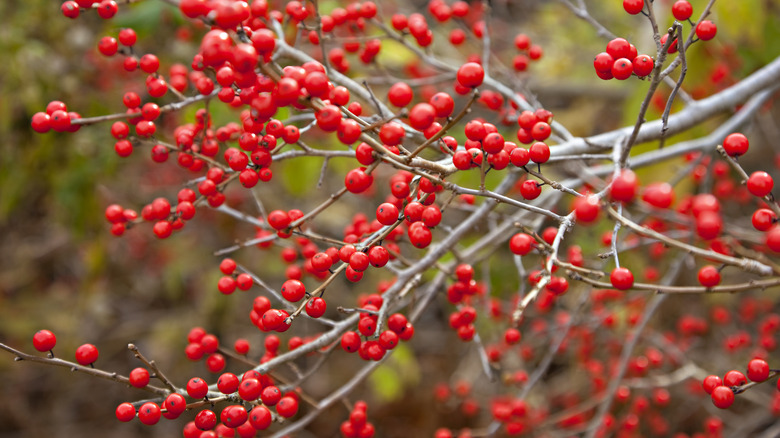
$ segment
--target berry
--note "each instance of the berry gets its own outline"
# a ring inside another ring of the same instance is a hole
[[[623,169],[613,181],[610,187],[610,198],[614,201],[619,201],[624,203],[628,203],[632,202],[636,195],[638,189],[639,181],[635,173],[629,169]]]
[[[194,377],[189,380],[186,386],[187,394],[192,398],[197,399],[201,399],[207,396],[208,390],[208,383],[204,380],[200,378]]]
[[[116,417],[119,421],[126,422],[132,421],[136,416],[136,412],[135,408],[132,404],[128,403],[122,403],[117,406],[115,413]]]
[[[542,190],[540,185],[534,180],[527,180],[522,183],[520,190],[521,194],[526,200],[531,200],[536,199],[540,195]]]
[[[78,363],[84,366],[93,364],[98,358],[99,353],[97,347],[91,344],[83,344],[76,349],[75,356]]]
[[[473,62],[467,62],[458,69],[456,77],[459,84],[468,88],[475,88],[481,85],[484,79],[484,69],[480,64]]]
[[[752,224],[755,229],[759,231],[766,231],[770,229],[774,223],[776,219],[776,215],[773,211],[766,208],[762,208],[757,210],[756,210],[752,216]]]
[[[51,331],[43,329],[45,330],[38,330],[33,337],[33,345],[36,350],[40,352],[45,352],[53,350],[56,344],[56,336]]]
[[[644,77],[650,74],[654,67],[654,61],[649,55],[641,54],[634,58],[632,63],[633,67],[633,71],[636,75],[640,77]]]
[[[249,416],[249,421],[253,428],[257,430],[264,430],[268,428],[271,424],[273,419],[272,415],[270,411],[267,407],[263,406],[257,406],[250,411]]]
[[[298,400],[290,396],[285,396],[280,399],[276,406],[277,413],[281,416],[285,418],[289,418],[293,416],[297,413],[298,409]]]
[[[606,52],[616,60],[623,58],[628,58],[630,55],[630,43],[626,40],[622,38],[615,38],[608,43],[606,47]]]
[[[712,394],[713,390],[717,387],[723,385],[722,379],[718,376],[714,375],[710,375],[704,379],[702,384],[703,388],[708,394]]]
[[[610,275],[610,280],[613,287],[620,290],[625,290],[630,289],[633,285],[634,281],[634,277],[631,271],[626,268],[621,267],[613,269]]]
[[[404,107],[412,101],[413,97],[413,90],[407,83],[403,82],[397,82],[390,87],[387,94],[388,100],[391,104],[397,107]]]
[[[673,4],[672,9],[672,13],[675,18],[680,21],[684,21],[689,19],[693,13],[693,9],[690,3],[686,0],[678,0]]]
[[[194,421],[197,428],[201,430],[206,431],[213,429],[216,425],[217,421],[217,417],[215,413],[208,409],[204,409],[197,414]]]
[[[751,381],[756,382],[762,382],[768,379],[770,371],[769,366],[767,362],[761,359],[753,359],[748,363],[747,372],[747,376]]]
[[[623,4],[624,10],[628,13],[632,15],[636,15],[642,12],[644,5],[644,0],[623,0]]]
[[[733,392],[729,387],[725,386],[717,386],[712,392],[711,397],[713,404],[717,407],[721,409],[726,409],[732,405],[734,401],[735,396]]]
[[[755,196],[762,197],[769,195],[771,193],[773,186],[773,179],[767,172],[761,171],[757,171],[752,173],[748,179],[746,184],[749,192]]]
[[[540,164],[544,163],[548,161],[550,157],[550,150],[547,144],[540,141],[531,145],[528,150],[530,160],[536,163]],[[549,127],[550,126],[543,122],[537,122],[539,123],[543,123]]]
[[[535,241],[530,235],[523,233],[516,234],[510,239],[509,246],[511,252],[518,255],[527,255],[535,245]]]
[[[161,416],[161,412],[160,408],[156,403],[152,402],[147,402],[140,407],[138,411],[138,418],[141,423],[147,425],[154,425],[159,421]]]
[[[587,223],[592,223],[597,219],[600,211],[599,198],[593,195],[577,198],[574,203],[575,207],[574,209],[576,218],[577,218],[578,222]]]
[[[731,370],[726,373],[723,380],[723,384],[726,386],[731,387],[744,385],[748,381],[744,374],[740,372],[735,370]]]
[[[149,372],[144,368],[139,367],[134,369],[133,369],[129,375],[129,381],[131,385],[138,388],[142,388],[149,384],[150,378]]]
[[[714,38],[717,32],[717,26],[709,20],[703,20],[697,25],[696,30],[696,34],[699,39],[705,41],[710,40]]]
[[[634,69],[632,63],[629,59],[625,58],[617,58],[613,64],[611,71],[613,77],[619,80],[624,80],[629,78],[632,74]]]
[[[167,410],[170,414],[178,416],[186,410],[186,399],[180,394],[176,393],[172,393],[165,399],[164,405]]]
[[[700,269],[698,273],[698,280],[701,285],[705,287],[711,287],[716,286],[720,283],[721,279],[721,275],[717,268],[711,266],[706,266]]]

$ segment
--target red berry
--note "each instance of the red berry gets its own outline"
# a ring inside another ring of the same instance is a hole
[[[75,356],[78,363],[85,366],[92,364],[97,360],[99,355],[98,350],[94,345],[90,344],[84,344],[76,349]]]
[[[43,329],[45,330],[40,330],[34,334],[33,339],[33,345],[36,350],[40,352],[45,352],[53,350],[53,349],[56,344],[56,336],[51,331]]]
[[[613,181],[610,187],[610,198],[614,201],[619,201],[624,203],[628,203],[632,202],[636,195],[639,185],[639,181],[635,173],[629,169],[623,169]]]
[[[696,30],[696,34],[699,39],[705,41],[710,40],[714,38],[717,32],[717,26],[709,20],[703,20],[697,25]]]
[[[686,0],[678,0],[673,4],[672,9],[672,13],[675,19],[682,21],[687,20],[692,16],[693,9],[690,3]]]
[[[326,302],[323,298],[319,297],[315,297],[308,301],[305,307],[306,312],[310,317],[314,318],[318,318],[322,316],[325,312],[327,308]]]
[[[204,409],[197,414],[194,421],[197,428],[201,430],[206,431],[213,429],[216,425],[217,421],[217,417],[215,413],[208,409]]]
[[[475,88],[481,85],[484,79],[484,69],[480,64],[473,62],[467,62],[458,69],[456,77],[459,84],[468,88]]]
[[[548,161],[550,157],[550,151],[549,146],[545,143],[538,141],[530,146],[528,150],[530,160],[536,163],[540,164],[544,163]],[[549,127],[550,126],[543,122],[539,122],[536,124],[543,123]]]
[[[297,302],[301,300],[306,293],[305,287],[301,281],[297,280],[286,280],[283,284],[281,288],[281,295],[287,300],[291,302]]]
[[[622,58],[628,58],[630,54],[630,43],[626,40],[622,38],[615,38],[608,43],[606,47],[606,52],[616,60]]]
[[[752,224],[755,229],[759,231],[766,231],[770,229],[776,220],[776,216],[774,212],[766,208],[762,208],[755,211],[752,217]]]
[[[277,413],[281,416],[285,418],[289,418],[293,416],[297,413],[298,409],[298,400],[291,396],[286,396],[282,397],[276,405]]]
[[[152,402],[147,402],[140,407],[138,411],[138,418],[141,423],[147,425],[152,425],[156,424],[159,420],[161,416],[161,412],[160,408],[156,403]]]
[[[131,385],[138,388],[142,388],[149,384],[150,378],[149,372],[145,368],[139,367],[132,370],[129,375],[129,381]]]
[[[626,268],[620,267],[621,268],[616,268],[611,272],[610,277],[611,284],[617,289],[621,290],[625,290],[630,289],[633,285],[634,281],[634,277],[631,271]]]
[[[644,0],[623,0],[623,6],[625,11],[630,14],[635,15],[641,13],[644,7]]]
[[[117,406],[115,413],[116,417],[119,421],[128,422],[134,419],[136,415],[136,411],[134,406],[129,403],[122,403]]]
[[[611,76],[611,70],[615,60],[613,56],[606,52],[597,54],[593,61],[594,67],[597,72],[610,72]]]
[[[628,79],[632,75],[633,71],[633,64],[629,59],[625,58],[617,58],[613,64],[611,71],[613,77],[619,80],[623,80]]]
[[[756,382],[762,382],[768,379],[770,371],[769,366],[767,362],[761,359],[753,359],[748,363],[747,372],[747,376],[751,381]]]
[[[249,416],[249,421],[253,428],[257,430],[264,430],[268,428],[271,424],[273,419],[272,415],[270,411],[267,407],[263,406],[257,406],[250,411]]]
[[[756,171],[751,174],[746,184],[749,192],[755,196],[762,197],[769,195],[771,193],[773,186],[773,179],[767,172],[761,171]]]
[[[118,43],[116,39],[112,37],[106,36],[101,38],[98,44],[98,49],[102,55],[107,56],[112,56],[117,53],[118,49]]]
[[[730,387],[743,385],[747,383],[747,379],[744,374],[739,371],[731,370],[726,373],[723,380],[723,385]]]
[[[413,97],[413,90],[407,83],[403,82],[398,82],[393,84],[388,91],[388,99],[391,104],[397,107],[404,107],[412,101]]]
[[[591,223],[597,219],[600,211],[599,198],[594,195],[591,195],[575,199],[575,206],[574,211],[578,222]]]
[[[208,383],[200,378],[194,377],[189,380],[186,386],[187,393],[191,398],[198,399],[202,399],[207,395],[208,391]]]
[[[725,386],[717,386],[712,392],[711,397],[713,404],[717,407],[721,409],[726,409],[732,405],[734,401],[735,396],[733,392],[729,387]]]
[[[526,200],[531,200],[536,199],[540,195],[542,190],[541,186],[536,181],[532,180],[527,180],[522,183],[520,190],[521,194]]]
[[[641,54],[634,58],[632,63],[633,67],[633,71],[636,75],[640,77],[644,77],[650,74],[654,67],[654,61],[649,55]]]
[[[509,246],[511,252],[518,255],[526,255],[532,250],[535,245],[535,241],[530,235],[523,233],[517,233],[510,239]]]
[[[698,280],[701,285],[706,287],[710,287],[717,286],[721,280],[721,276],[719,270],[713,266],[709,265],[700,269],[698,273]]]
[[[165,407],[169,413],[178,416],[186,410],[186,399],[181,394],[175,393],[171,393],[166,399],[164,403]]]
[[[723,385],[723,381],[719,376],[713,375],[709,375],[703,380],[702,384],[703,388],[708,394],[712,394],[713,390],[717,387]]]

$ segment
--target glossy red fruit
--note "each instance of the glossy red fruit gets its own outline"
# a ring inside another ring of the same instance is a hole
[[[136,417],[136,412],[135,408],[132,404],[128,403],[122,403],[116,407],[115,413],[116,417],[119,421],[126,422],[132,421]]]
[[[526,255],[532,250],[536,243],[536,241],[530,235],[523,233],[517,233],[510,239],[509,246],[511,252],[518,255]]]
[[[747,379],[744,374],[739,371],[735,370],[731,370],[726,373],[723,380],[723,385],[730,387],[743,385],[747,383]]]
[[[630,43],[626,39],[622,38],[616,38],[607,43],[606,52],[616,60],[623,58],[628,58],[630,55]]]
[[[467,88],[475,88],[481,85],[484,79],[484,69],[480,64],[473,62],[467,62],[458,69],[456,76],[458,83]]]
[[[759,197],[763,197],[771,193],[773,186],[773,179],[767,172],[761,171],[757,171],[752,173],[748,179],[746,184],[749,192],[755,196]]]
[[[723,385],[723,380],[719,376],[715,375],[709,375],[703,380],[702,385],[704,391],[708,394],[712,394],[713,390],[717,387]]]
[[[610,197],[613,201],[619,201],[625,203],[631,203],[636,196],[639,185],[639,180],[635,173],[629,169],[623,169],[613,181],[609,191]]]
[[[578,222],[586,223],[592,223],[598,218],[600,210],[599,199],[596,195],[589,195],[581,198],[577,198],[574,203],[575,206],[574,211]]]
[[[717,26],[709,20],[703,20],[697,25],[696,30],[696,34],[699,39],[705,41],[713,39],[716,35],[717,31]]]
[[[698,280],[701,285],[707,287],[712,287],[716,286],[720,283],[721,279],[720,273],[716,267],[709,265],[700,269],[698,273]]]
[[[729,387],[725,386],[717,386],[712,392],[711,397],[713,404],[717,407],[721,409],[726,409],[730,407],[734,402],[735,396],[733,392]]]
[[[634,58],[633,63],[633,70],[636,75],[640,77],[644,77],[650,74],[654,67],[654,60],[649,55],[641,54]]]
[[[76,349],[75,356],[78,363],[85,366],[92,364],[98,359],[99,353],[97,347],[91,344],[84,344]]]
[[[772,210],[765,208],[760,209],[756,210],[752,216],[752,224],[755,229],[759,231],[765,231],[769,230],[776,221],[776,215]]]
[[[549,146],[545,143],[538,141],[531,145],[528,150],[530,160],[536,163],[540,164],[545,163],[549,160],[550,156],[550,150]],[[538,123],[544,123],[543,121]],[[546,122],[545,125],[550,126],[546,124]]]
[[[767,232],[765,236],[765,242],[768,247],[773,251],[780,254],[780,226],[774,224]]]
[[[633,63],[629,59],[625,58],[617,58],[613,64],[611,71],[612,74],[615,79],[622,80],[628,79],[633,73]]]
[[[759,359],[753,359],[749,361],[747,369],[747,376],[751,381],[756,382],[763,382],[769,378],[770,369],[768,364],[765,360]]]
[[[276,405],[276,410],[279,415],[285,418],[289,418],[293,416],[297,413],[298,409],[298,403],[297,399],[291,396],[282,397]]]
[[[688,20],[691,16],[694,10],[688,0],[678,0],[673,4],[672,9],[672,13],[675,19],[682,21]]]
[[[141,423],[147,425],[154,425],[159,421],[161,416],[161,412],[160,408],[156,403],[152,402],[147,402],[140,407],[138,411],[138,418]]]
[[[397,107],[403,107],[407,105],[412,101],[413,97],[413,90],[407,83],[403,82],[397,82],[391,86],[389,90],[387,95],[389,102],[393,105]]]
[[[651,205],[658,208],[668,208],[674,203],[674,191],[671,185],[665,182],[650,183],[645,189],[641,199]]]
[[[624,10],[628,13],[632,15],[636,15],[642,12],[644,5],[644,0],[623,0],[623,4]]]
[[[743,134],[739,133],[732,133],[727,136],[723,141],[723,147],[727,154],[733,157],[736,157],[744,154],[748,151],[749,145],[749,141]]]
[[[56,343],[56,337],[53,332],[43,329],[45,330],[40,330],[34,334],[33,339],[33,345],[36,350],[40,352],[44,352],[51,351],[55,347]]]
[[[532,180],[527,180],[522,183],[520,188],[520,192],[523,197],[528,200],[532,200],[537,198],[541,194],[542,188],[536,181]]]
[[[610,279],[612,286],[619,290],[626,290],[630,289],[633,285],[634,281],[634,277],[631,271],[623,267],[613,269],[610,275]]]

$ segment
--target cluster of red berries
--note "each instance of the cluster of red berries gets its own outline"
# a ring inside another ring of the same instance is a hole
[[[118,3],[114,0],[103,0],[99,1],[91,0],[67,0],[61,6],[61,10],[64,16],[73,19],[77,18],[80,14],[82,9],[95,9],[99,16],[103,19],[111,19],[118,11]]]
[[[633,74],[641,78],[650,74],[654,67],[654,61],[652,57],[644,54],[638,54],[635,46],[623,38],[616,38],[607,43],[606,51],[598,54],[594,59],[593,65],[599,78],[606,80],[612,79],[625,80],[629,78]]]
[[[220,263],[220,271],[225,275],[218,280],[218,290],[223,294],[228,295],[235,291],[236,288],[245,291],[249,290],[253,284],[253,278],[248,274],[243,272],[241,273],[236,273],[237,265],[233,259],[227,258]]]
[[[387,350],[392,350],[399,342],[411,339],[414,334],[414,327],[403,314],[397,313],[391,315],[387,320],[387,329],[376,335],[378,320],[378,313],[383,300],[379,294],[373,294],[361,300],[361,311],[358,326],[358,331],[346,331],[341,338],[341,348],[350,353],[358,352],[360,357],[364,360],[372,360],[377,361],[383,358]]]
[[[367,421],[367,403],[361,400],[355,403],[347,420],[341,423],[340,430],[341,433],[344,438],[372,438],[375,434],[375,428],[373,424]]]
[[[224,356],[218,352],[220,345],[219,339],[216,335],[208,333],[200,327],[191,329],[187,338],[188,344],[185,348],[185,354],[189,360],[196,361],[206,357],[206,365],[210,372],[217,373],[224,369],[226,365],[226,360]]]
[[[748,379],[752,382],[760,383],[766,381],[770,376],[771,371],[767,362],[762,359],[753,359],[748,363],[747,370],[747,377],[741,372],[736,370],[732,370],[726,373],[722,379],[718,376],[714,375],[710,375],[703,380],[702,385],[705,391],[710,394],[713,404],[717,407],[723,409],[729,408],[733,403],[735,399],[735,394],[739,393],[742,386],[748,383]],[[780,390],[780,380],[778,383],[778,390]]]

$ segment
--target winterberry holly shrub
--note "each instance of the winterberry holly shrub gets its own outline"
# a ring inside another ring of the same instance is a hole
[[[158,195],[140,201],[110,200],[103,208],[105,234],[163,249],[177,239],[193,242],[190,270],[213,273],[208,298],[235,306],[238,317],[214,318],[184,329],[179,351],[186,367],[160,362],[120,331],[112,337],[127,348],[127,371],[103,368],[103,347],[88,339],[67,341],[74,351],[59,347],[54,329],[32,331],[32,345],[0,343],[16,360],[67,367],[81,379],[100,377],[131,388],[123,403],[101,407],[119,421],[176,430],[185,437],[320,436],[481,436],[718,436],[778,433],[772,419],[780,414],[775,352],[780,313],[774,294],[780,289],[780,207],[772,194],[777,162],[761,144],[778,132],[775,99],[780,83],[780,57],[748,71],[739,71],[738,41],[718,41],[723,32],[737,36],[742,29],[728,29],[716,2],[615,1],[615,10],[564,0],[545,11],[575,17],[602,41],[573,54],[557,51],[554,41],[569,37],[564,28],[538,38],[513,21],[513,2],[431,0],[422,11],[388,2],[340,2],[251,0],[69,0],[61,3],[61,19],[94,26],[133,14],[149,3],[170,16],[182,40],[174,53],[157,49],[154,31],[108,24],[91,49],[117,96],[111,114],[91,114],[89,108],[54,99],[31,116],[29,130],[65,140],[98,130],[111,139],[104,151],[147,170],[117,175],[129,187],[154,184]],[[556,61],[587,75],[583,88],[635,90],[637,103],[581,124],[582,115],[538,91]],[[235,237],[212,246],[218,223],[228,223]],[[389,408],[394,402],[420,410],[408,418]],[[748,415],[721,417],[719,407]],[[622,22],[614,34],[606,17]]]

